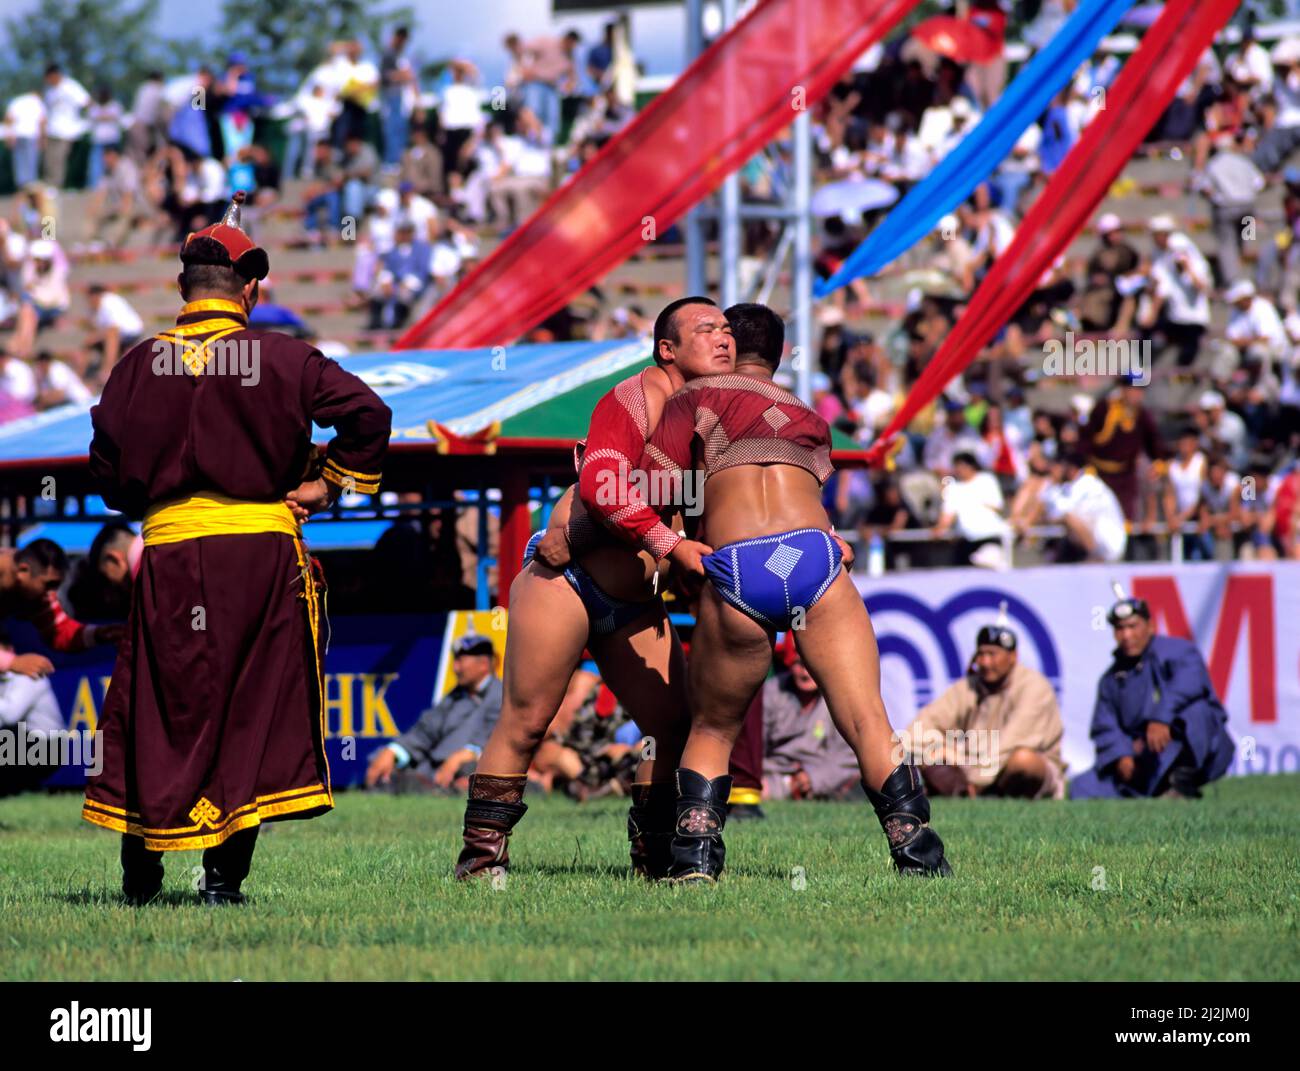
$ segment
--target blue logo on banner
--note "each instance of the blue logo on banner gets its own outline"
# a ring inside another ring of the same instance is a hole
[[[952,634],[952,626],[955,620],[973,611],[988,610],[991,618],[1003,601],[1007,603],[1008,618],[1019,637],[1021,650],[1029,643],[1037,651],[1042,671],[1059,697],[1061,689],[1060,659],[1049,631],[1031,606],[1011,593],[991,588],[974,588],[961,592],[934,609],[914,596],[898,591],[872,592],[864,597],[873,621],[884,613],[902,613],[916,620],[933,636],[941,656],[946,679],[939,686],[940,690],[965,675],[971,652],[960,652]],[[935,697],[936,689],[925,654],[909,636],[876,627],[880,656],[895,655],[903,659],[914,679],[917,707],[924,706]]]

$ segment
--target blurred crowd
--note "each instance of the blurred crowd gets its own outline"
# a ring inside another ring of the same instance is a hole
[[[1248,24],[1237,42],[1208,51],[1151,134],[1143,154],[1163,178],[1152,191],[1128,174],[1111,193],[1131,196],[1142,214],[1126,220],[1107,210],[1091,223],[1082,255],[1062,257],[967,373],[910,423],[888,472],[843,471],[827,493],[837,523],[885,566],[1050,560],[1296,556],[1300,392],[1300,40],[1260,41]],[[262,94],[247,55],[231,52],[224,67],[145,79],[127,102],[52,65],[42,86],[7,102],[3,130],[20,190],[13,218],[0,220],[0,420],[96,395],[118,356],[147,330],[128,293],[71,282],[78,258],[171,244],[216,218],[236,189],[249,194],[244,225],[255,233],[272,215],[292,222],[294,246],[347,248],[352,260],[344,301],[369,331],[399,331],[462,279],[487,244],[508,233],[635,116],[637,66],[623,22],[611,22],[593,43],[573,31],[535,39],[504,36],[505,84],[489,87],[468,59],[419,68],[400,26],[372,54],[361,41],[338,41],[290,99]],[[855,282],[817,305],[814,404],[838,430],[867,445],[888,423],[1039,191],[1067,154],[1122,62],[1106,52],[1089,61],[977,193],[878,280]],[[973,127],[1007,81],[1006,63],[959,63],[906,36],[872,47],[814,111],[819,230],[815,270],[828,277],[897,200]],[[596,292],[535,326],[529,341],[642,337],[651,326],[641,299]],[[789,194],[794,147],[785,136],[758,153],[740,172],[745,201],[777,204]],[[1045,344],[1115,344],[1147,362],[1128,377],[1099,365],[1070,376],[1047,364]],[[751,219],[745,227],[740,290],[752,295],[770,280],[781,226]],[[77,144],[88,145],[89,218],[52,228]],[[259,322],[309,334],[310,327],[266,287]],[[69,321],[85,327],[77,346],[43,347],[47,328]],[[1067,14],[1072,4],[1043,0],[1038,23]],[[900,304],[879,299],[892,284],[907,294]],[[1026,40],[1046,39],[1051,26],[1031,24]]]
[[[1160,211],[1125,221],[1109,210],[1095,218],[1088,255],[1061,257],[970,369],[908,425],[889,472],[842,472],[827,496],[841,530],[858,530],[866,546],[880,546],[884,565],[968,563],[1002,569],[1014,560],[1098,561],[1300,556],[1300,313],[1300,154],[1300,40],[1284,37],[1269,48],[1247,26],[1235,46],[1207,53],[1152,132],[1143,152],[1164,180],[1148,190],[1127,176],[1110,193],[1159,202]],[[874,305],[875,280],[842,288],[818,308],[821,336],[813,387],[816,407],[837,428],[867,445],[884,429],[947,335],[993,260],[1010,245],[1025,211],[1068,152],[1121,65],[1113,55],[1087,63],[987,182],[885,275],[901,282],[907,298],[879,334],[853,327]],[[845,203],[892,202],[924,176],[980,117],[982,76],[905,38],[864,57],[821,108],[817,133],[823,175]],[[824,278],[834,272],[888,208],[845,209],[825,220],[817,268]],[[1196,219],[1182,204],[1210,217],[1209,241],[1194,239]],[[758,168],[748,196],[762,197],[767,172]]]

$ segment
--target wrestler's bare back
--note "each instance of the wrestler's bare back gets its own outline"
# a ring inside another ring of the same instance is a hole
[[[816,478],[804,468],[786,464],[751,464],[727,468],[710,476],[703,488],[703,526],[697,537],[715,549],[741,540],[806,528],[830,529],[830,521],[821,501],[821,487]]]

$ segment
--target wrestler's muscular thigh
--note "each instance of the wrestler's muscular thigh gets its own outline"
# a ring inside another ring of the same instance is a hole
[[[687,669],[683,650],[662,602],[647,603],[647,612],[636,620],[609,635],[592,635],[589,647],[601,671],[602,677],[634,720],[644,736],[654,742],[636,772],[637,782],[672,781],[690,725],[687,695]]]
[[[877,790],[897,764],[892,731],[880,693],[879,653],[873,628],[861,596],[848,574],[842,569],[830,588],[806,614],[804,629],[795,629],[795,642],[800,655],[822,692],[835,725],[856,754],[863,777],[871,788]]]
[[[570,679],[588,639],[588,616],[580,599],[562,575],[533,561],[518,575],[511,586],[508,630],[503,672],[503,702],[500,717],[476,765],[480,773],[502,776],[525,774],[563,700]]]
[[[691,731],[680,765],[710,779],[727,774],[731,750],[740,731],[748,707],[771,666],[773,633],[724,601],[708,583],[701,593],[688,670],[689,695],[692,713]]]

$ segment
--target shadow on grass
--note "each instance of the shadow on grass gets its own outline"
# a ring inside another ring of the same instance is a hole
[[[118,907],[128,907],[120,891],[114,890],[92,890],[87,889],[56,894],[53,898],[73,906]],[[193,891],[165,890],[146,905],[137,905],[145,908],[164,907],[201,907],[200,901]]]
[[[631,868],[590,863],[575,862],[567,864],[540,863],[536,864],[513,864],[511,870],[521,874],[533,874],[544,877],[570,876],[579,875],[629,881],[639,881],[643,880],[632,873]]]

